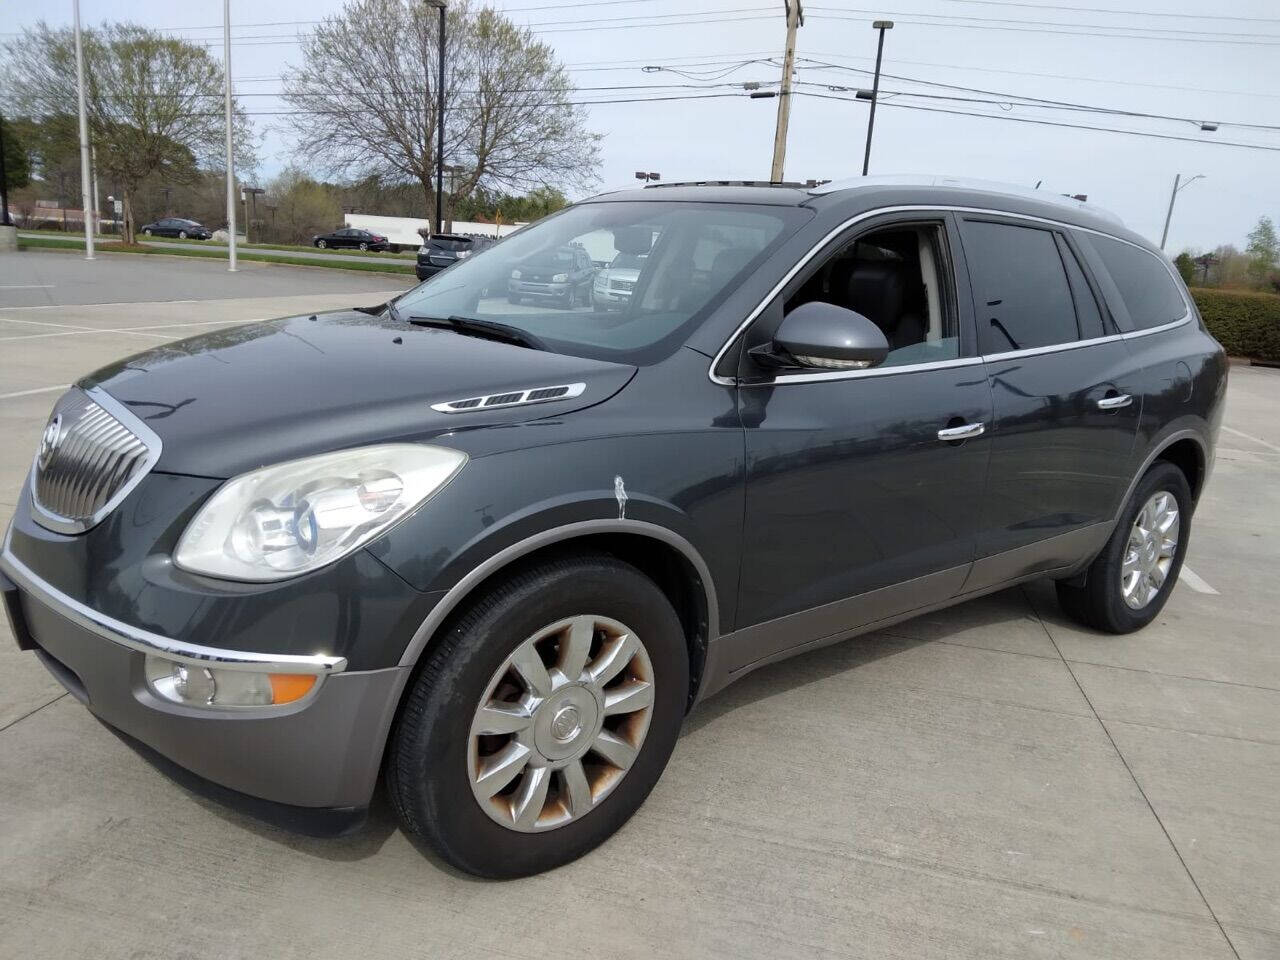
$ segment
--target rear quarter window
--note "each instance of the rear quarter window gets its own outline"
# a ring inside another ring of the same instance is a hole
[[[1097,235],[1086,235],[1086,239],[1101,259],[1117,288],[1136,329],[1147,329],[1180,320],[1186,313],[1187,308],[1183,297],[1164,262],[1148,251],[1130,244]]]

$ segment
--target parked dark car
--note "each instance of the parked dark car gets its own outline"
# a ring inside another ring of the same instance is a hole
[[[212,238],[212,232],[206,227],[198,222],[192,220],[179,218],[163,218],[152,223],[147,224],[142,227],[140,232],[146,236],[173,237],[183,239],[192,239],[207,240]]]
[[[1124,634],[1158,615],[1179,575],[1195,509],[1212,469],[1227,377],[1226,361],[1174,270],[1150,242],[1087,206],[1016,190],[861,180],[809,189],[796,185],[661,186],[603,196],[550,216],[378,308],[293,317],[207,334],[121,361],[83,379],[56,402],[3,544],[0,581],[15,636],[93,713],[193,783],[269,818],[334,831],[359,822],[380,774],[402,823],[460,869],[495,878],[527,874],[570,861],[605,840],[638,809],[668,762],[687,710],[755,668],[1034,578],[1052,578],[1065,611],[1093,629]],[[541,299],[513,311],[501,293],[535,263],[583,276],[579,250],[607,261],[639,229],[654,238],[627,304],[603,314]]]
[[[419,280],[424,280],[464,259],[482,251],[492,245],[493,241],[487,238],[448,234],[438,234],[425,239],[417,253],[415,271]]]
[[[590,302],[592,285],[597,269],[585,249],[577,245],[566,245],[555,249],[542,250],[523,260],[510,270],[507,286],[508,302],[518,304],[527,299],[535,301],[553,300],[569,307]]]
[[[344,248],[374,251],[388,251],[391,245],[386,237],[364,229],[343,227],[330,233],[313,237],[313,245],[318,248]]]

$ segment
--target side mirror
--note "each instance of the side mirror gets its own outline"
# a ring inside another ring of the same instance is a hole
[[[830,303],[817,301],[802,304],[784,317],[767,350],[773,365],[799,366],[841,370],[861,369],[875,366],[884,360],[889,351],[889,345],[882,330],[866,317],[854,311]],[[758,357],[757,348],[751,352]]]

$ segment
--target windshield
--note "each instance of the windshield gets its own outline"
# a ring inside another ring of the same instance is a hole
[[[458,316],[505,324],[531,334],[556,352],[636,364],[653,363],[672,353],[721,301],[784,238],[796,229],[810,213],[797,207],[652,201],[582,203],[523,229],[429,279],[396,301],[397,312],[404,316],[444,318]],[[612,283],[596,277],[607,265],[639,272],[636,279]]]

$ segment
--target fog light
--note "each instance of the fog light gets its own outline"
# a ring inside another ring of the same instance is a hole
[[[317,681],[316,675],[274,673],[206,667],[195,663],[175,661],[161,656],[146,655],[145,670],[148,686],[156,695],[171,702],[193,706],[261,706],[285,704],[301,699],[313,689]]]

